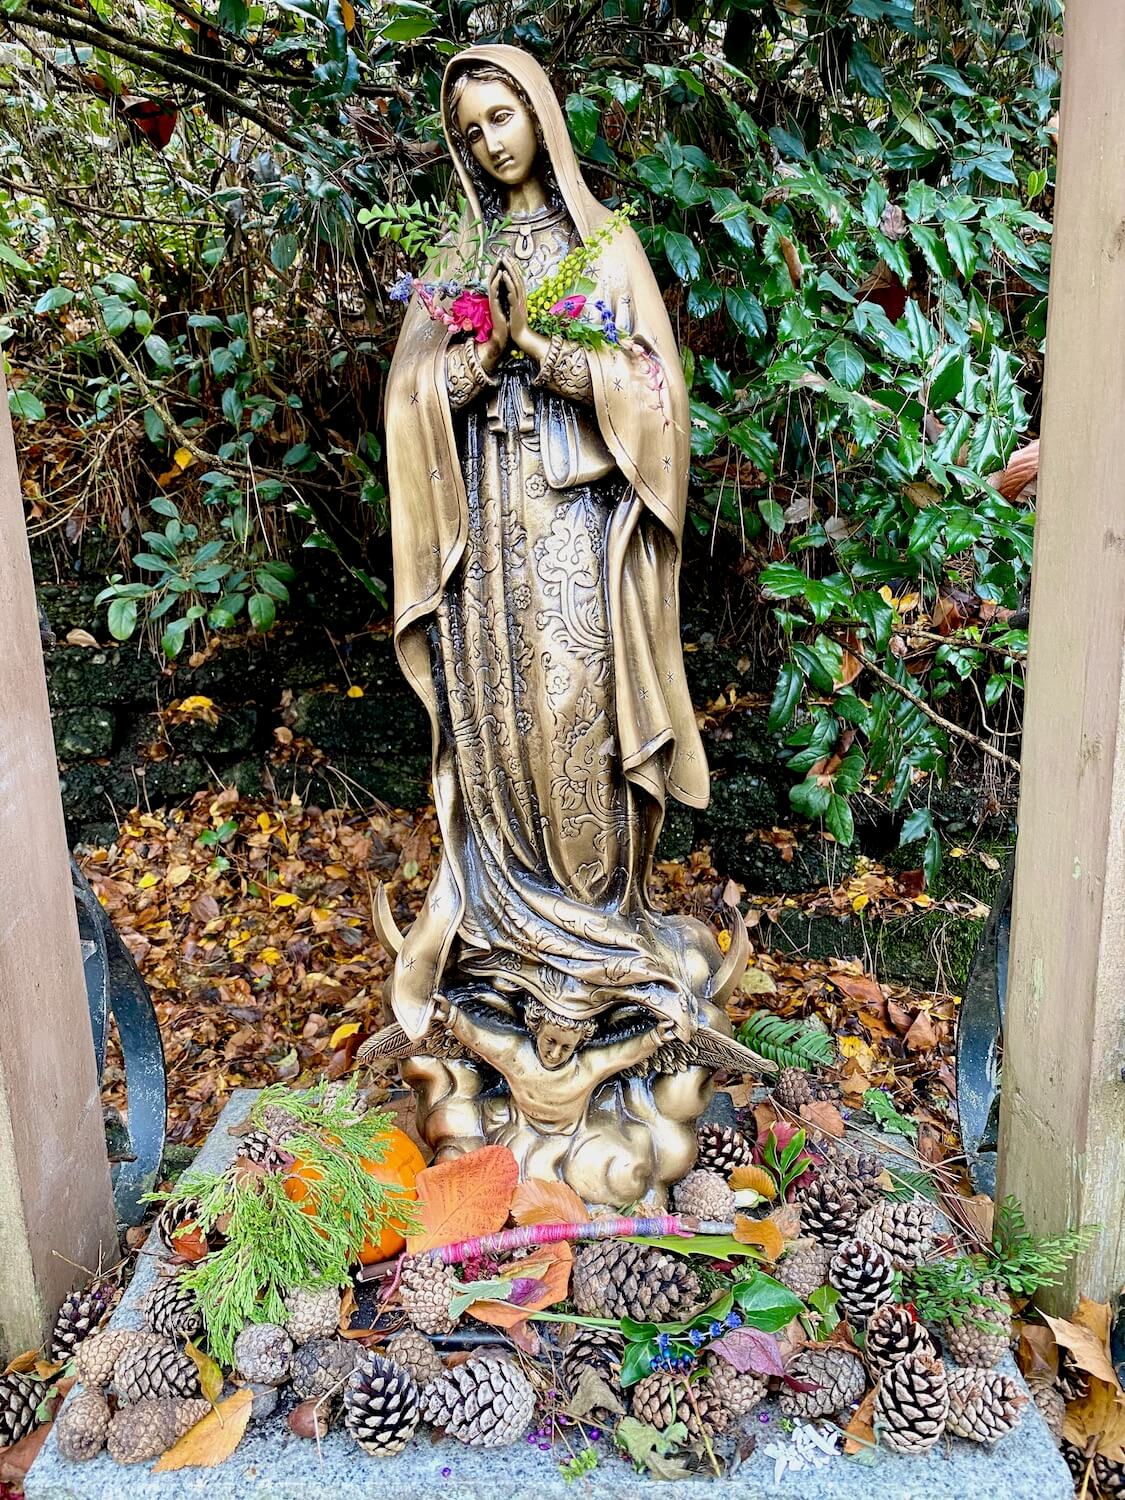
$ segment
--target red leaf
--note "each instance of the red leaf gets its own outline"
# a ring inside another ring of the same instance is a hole
[[[758,1374],[783,1377],[784,1370],[777,1341],[773,1335],[748,1327],[742,1327],[727,1334],[710,1344],[710,1349],[718,1354],[740,1373],[752,1372]]]

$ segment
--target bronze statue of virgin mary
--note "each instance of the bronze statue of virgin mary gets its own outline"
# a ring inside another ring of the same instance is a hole
[[[654,1201],[691,1166],[713,1066],[753,1058],[730,1040],[723,1004],[746,959],[742,923],[726,959],[704,923],[654,910],[647,889],[667,797],[701,808],[708,799],[708,774],[684,674],[678,627],[678,575],[689,461],[689,405],[672,328],[639,240],[627,226],[598,247],[588,301],[609,334],[597,344],[533,330],[527,298],[611,216],[583,182],[560,108],[541,66],[518,48],[482,45],[448,64],[441,96],[444,129],[467,207],[441,276],[454,277],[475,246],[488,245],[489,330],[484,338],[433,319],[416,298],[408,310],[390,372],[385,419],[394,556],[395,641],[403,670],[428,709],[433,731],[433,789],[445,852],[419,916],[403,939],[381,904],[383,938],[397,955],[388,993],[394,1023],[367,1045],[366,1055],[397,1056],[418,1097],[418,1126],[440,1158],[495,1141],[510,1145],[527,1176],[564,1178],[592,1205]]]

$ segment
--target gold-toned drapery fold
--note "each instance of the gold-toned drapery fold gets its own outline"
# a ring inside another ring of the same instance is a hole
[[[616,750],[627,781],[662,810],[666,795],[697,808],[708,802],[708,774],[684,674],[678,619],[678,575],[690,447],[688,398],[671,326],[645,254],[633,230],[625,228],[603,249],[596,268],[598,293],[612,309],[622,333],[653,352],[663,389],[655,391],[650,363],[614,344],[588,352],[593,414],[602,440],[628,489],[609,526],[606,555],[606,588],[612,646]],[[414,300],[409,307],[390,372],[386,404],[386,433],[393,542],[396,646],[403,669],[429,711],[432,726],[434,797],[447,847],[461,799],[452,746],[442,740],[430,625],[465,550],[468,522],[466,487],[447,387],[446,354],[452,335]],[[448,104],[450,73],[474,66],[500,67],[517,82],[534,110],[561,197],[579,235],[585,238],[609,216],[581,178],[561,109],[539,64],[519,49],[487,45],[462,52],[449,67],[442,93],[447,138],[454,139]],[[411,1037],[421,1036],[429,1025],[433,995],[464,914],[464,888],[454,861],[444,858],[429,896],[398,957],[390,991],[395,1017]],[[459,236],[467,247],[482,212],[471,173],[455,148],[452,154],[470,207]]]

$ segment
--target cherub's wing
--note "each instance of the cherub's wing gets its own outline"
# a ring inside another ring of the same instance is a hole
[[[408,1057],[429,1055],[428,1038],[411,1039],[399,1023],[392,1023],[365,1041],[357,1051],[356,1060],[361,1063],[379,1060],[396,1060]]]
[[[771,1074],[777,1071],[776,1065],[736,1040],[708,1027],[699,1027],[693,1034],[688,1045],[692,1053],[692,1062],[713,1068],[745,1073]]]

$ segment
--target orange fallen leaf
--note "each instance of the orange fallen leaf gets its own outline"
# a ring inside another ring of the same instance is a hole
[[[827,980],[850,999],[867,1002],[877,1007],[881,1004],[883,997],[882,988],[875,979],[865,976],[859,976],[838,972],[832,972],[827,975]]]
[[[357,1309],[357,1303],[353,1287],[349,1285],[343,1293],[338,1320],[338,1332],[346,1337],[351,1330],[351,1321]]]
[[[740,1165],[733,1170],[729,1178],[729,1184],[732,1190],[749,1189],[755,1191],[771,1202],[776,1196],[776,1185],[768,1172],[759,1165]]]
[[[544,1290],[536,1297],[518,1306],[508,1303],[493,1301],[483,1301],[470,1305],[467,1311],[481,1322],[506,1329],[525,1322],[531,1312],[539,1311],[563,1300],[567,1295],[573,1258],[570,1245],[565,1241],[536,1251],[526,1259],[514,1263],[510,1268],[514,1276],[533,1278],[545,1282]]]
[[[44,1423],[17,1442],[0,1450],[0,1481],[7,1485],[21,1486],[30,1467],[37,1457],[45,1442],[52,1424]]]
[[[14,1374],[24,1374],[33,1369],[39,1357],[39,1351],[35,1349],[29,1349],[13,1357],[3,1371],[3,1375]]]
[[[821,1100],[801,1106],[799,1112],[800,1118],[825,1134],[837,1138],[843,1138],[846,1133],[846,1126],[839,1109],[829,1101]]]
[[[875,1443],[874,1423],[875,1391],[873,1387],[866,1395],[845,1429],[846,1436],[844,1450],[846,1454],[852,1455],[873,1447]]]
[[[498,1231],[507,1220],[519,1173],[515,1158],[507,1147],[495,1145],[483,1147],[454,1159],[423,1170],[415,1179],[422,1230],[408,1238],[408,1250],[413,1254]]]
[[[215,1407],[160,1458],[152,1472],[165,1472],[188,1467],[213,1467],[223,1462],[234,1452],[245,1433],[251,1414],[253,1392],[246,1386]]]
[[[772,1262],[780,1256],[785,1247],[785,1239],[779,1227],[769,1218],[756,1220],[744,1215],[736,1215],[734,1223],[734,1238],[742,1244],[760,1247],[768,1261]]]
[[[1063,1429],[1064,1437],[1085,1453],[1093,1451],[1115,1463],[1125,1463],[1125,1396],[1118,1385],[1092,1377],[1086,1396],[1068,1404]]]
[[[511,1202],[510,1215],[518,1226],[550,1222],[569,1223],[583,1223],[589,1221],[589,1214],[583,1202],[569,1185],[562,1182],[530,1178],[518,1184]]]
[[[920,1011],[904,1037],[904,1044],[908,1050],[919,1052],[932,1050],[937,1044],[938,1036],[931,1017],[925,1012]]]

